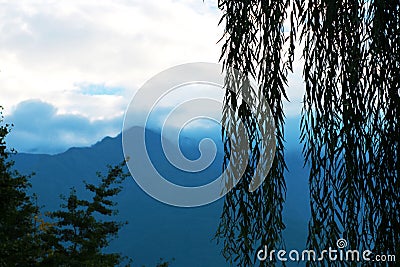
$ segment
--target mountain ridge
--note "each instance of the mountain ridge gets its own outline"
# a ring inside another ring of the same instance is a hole
[[[110,250],[120,252],[133,258],[135,266],[154,266],[159,257],[166,259],[177,258],[173,265],[178,267],[195,266],[206,266],[213,267],[228,266],[220,253],[221,247],[215,241],[211,241],[218,225],[223,203],[223,199],[202,207],[186,209],[169,206],[155,200],[142,191],[132,178],[128,178],[123,184],[124,189],[116,199],[120,213],[117,218],[130,223],[121,230],[120,237],[112,242]],[[81,148],[77,147],[71,148],[64,152],[54,155],[21,153],[13,156],[16,169],[25,174],[36,172],[32,179],[32,191],[38,194],[39,205],[45,205],[44,210],[55,210],[60,203],[59,194],[67,195],[71,187],[75,187],[79,196],[90,197],[84,188],[83,180],[96,184],[96,171],[105,172],[107,164],[118,164],[123,160],[122,145],[122,138],[120,134],[115,137],[106,137],[92,146]],[[301,193],[308,188],[306,182],[300,183],[298,178],[305,179],[306,171],[298,160],[301,156],[297,149],[291,149],[287,155],[290,171],[286,175],[288,194],[284,214],[287,225],[286,235],[288,240],[287,245],[291,248],[305,248],[305,232],[307,225],[306,217],[308,206],[307,194]],[[184,183],[189,176],[185,173],[163,165],[166,160],[161,157],[160,142],[161,134],[150,129],[149,140],[150,152],[155,160],[159,162],[166,173],[171,175],[173,182]],[[198,152],[198,140],[194,138],[183,142],[183,150],[189,152],[194,159]],[[208,172],[193,174],[192,178],[209,181],[202,176],[216,175],[222,171],[220,163],[212,165]]]

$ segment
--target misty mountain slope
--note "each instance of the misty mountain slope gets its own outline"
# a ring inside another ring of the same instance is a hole
[[[155,200],[142,191],[131,177],[123,183],[124,189],[116,199],[120,213],[117,218],[130,223],[121,230],[120,237],[112,242],[111,250],[120,252],[133,258],[135,266],[154,266],[159,257],[166,259],[176,258],[173,266],[181,267],[192,266],[228,266],[220,254],[220,249],[212,239],[217,228],[223,204],[223,199],[199,208],[179,208],[166,205]],[[83,180],[96,184],[96,171],[106,171],[106,165],[120,163],[123,158],[121,139],[120,135],[114,138],[107,137],[91,147],[83,148],[72,148],[65,152],[57,155],[18,154],[14,156],[16,167],[20,172],[27,174],[33,171],[37,174],[32,179],[32,191],[38,193],[39,205],[45,205],[44,210],[51,210],[58,207],[60,203],[59,194],[68,194],[71,187],[75,187],[79,195],[89,197],[88,193],[84,189]],[[302,167],[302,158],[298,150],[292,149],[287,152],[289,171],[286,177],[288,188],[287,204],[285,208],[285,220],[288,226],[285,232],[288,248],[304,248],[308,214],[307,184],[304,180],[306,172]],[[222,152],[218,151],[216,161],[205,171],[191,174],[178,170],[168,165],[160,144],[161,137],[157,132],[147,130],[146,135],[148,148],[152,161],[156,163],[158,169],[168,180],[181,184],[197,185],[208,182],[211,177],[217,177],[221,172]],[[189,158],[194,159],[199,156],[198,141],[186,136],[180,144],[183,153]]]
[[[169,259],[175,256],[176,260],[173,266],[224,266],[224,261],[215,243],[211,241],[218,222],[223,201],[216,202],[201,208],[188,209],[172,207],[161,203],[150,197],[139,188],[132,178],[128,178],[123,184],[124,189],[117,198],[120,219],[130,223],[122,229],[119,239],[114,241],[111,250],[118,251],[133,258],[136,266],[155,266],[156,261],[161,257]],[[122,161],[123,157],[121,143],[121,135],[114,138],[106,137],[100,142],[88,148],[72,148],[65,152],[57,155],[18,154],[14,156],[16,169],[25,174],[35,171],[36,175],[32,179],[32,191],[38,194],[39,205],[45,205],[44,210],[51,210],[57,208],[60,203],[59,194],[68,194],[71,187],[75,187],[79,195],[89,197],[88,192],[84,190],[83,180],[96,184],[96,171],[106,171],[106,164],[116,164]],[[162,163],[166,160],[161,155],[158,144],[161,136],[149,130],[149,150],[154,161]],[[182,183],[186,173],[161,164],[160,172],[169,172],[170,180]],[[207,172],[217,174],[221,172],[220,165],[214,164]],[[196,153],[193,148],[183,148],[194,157]],[[194,178],[207,176],[206,172],[201,174],[189,174]],[[192,264],[198,261],[198,265]]]

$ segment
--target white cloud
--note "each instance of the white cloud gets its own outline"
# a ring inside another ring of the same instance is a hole
[[[5,119],[8,123],[13,123],[11,134],[7,138],[7,142],[10,146],[20,152],[47,153],[60,153],[73,146],[87,146],[98,141],[107,135],[115,136],[120,132],[121,126],[121,116],[117,116],[113,118],[98,120],[90,120],[86,117],[80,115],[68,114],[59,114],[56,107],[48,103],[38,100],[30,100],[19,103],[14,109],[12,114]]]
[[[31,99],[39,99],[55,107],[56,115],[72,115],[84,117],[90,122],[111,121],[122,116],[133,94],[145,81],[161,71],[178,64],[197,61],[208,62],[217,62],[220,55],[220,44],[215,44],[222,35],[222,28],[217,26],[221,15],[216,6],[217,0],[208,0],[204,2],[200,0],[84,0],[25,0],[13,1],[0,2],[0,104],[5,107],[5,115],[10,117],[17,108],[18,103]],[[298,114],[302,94],[301,69],[297,67],[297,72],[289,80],[290,89],[288,91],[292,103],[285,106],[289,114]],[[87,90],[87,86],[102,86],[100,91]],[[113,88],[123,88],[112,93],[104,92]],[[100,129],[101,134],[110,135],[114,133],[107,133]],[[86,138],[86,142],[94,142]],[[84,144],[79,142],[74,145]]]
[[[220,35],[217,26],[219,13],[212,5],[198,1],[149,0],[145,1],[83,1],[65,0],[57,1],[43,0],[39,1],[10,1],[3,3],[0,13],[0,85],[2,89],[1,97],[7,114],[13,105],[30,98],[37,98],[50,102],[59,108],[61,112],[79,112],[90,117],[107,117],[109,108],[117,108],[113,100],[96,103],[91,113],[81,106],[89,105],[88,98],[79,94],[75,84],[101,84],[112,87],[122,87],[126,89],[125,99],[132,94],[134,90],[154,74],[172,65],[194,61],[209,61],[214,62],[218,61],[219,47],[216,43]],[[122,111],[127,102],[119,104],[118,112]]]

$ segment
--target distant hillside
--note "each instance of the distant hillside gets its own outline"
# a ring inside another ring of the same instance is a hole
[[[212,239],[218,224],[223,201],[221,200],[203,207],[186,209],[173,207],[161,203],[151,198],[142,191],[131,178],[124,182],[124,189],[118,199],[119,217],[130,222],[124,227],[118,239],[114,241],[111,249],[130,256],[134,259],[134,266],[154,266],[159,257],[166,259],[177,258],[172,266],[183,267],[205,266],[212,267],[228,266],[220,254],[220,249]],[[18,170],[25,174],[36,173],[32,180],[33,187],[32,191],[37,193],[39,197],[39,204],[45,205],[44,210],[51,210],[59,206],[59,194],[68,194],[70,188],[75,186],[79,194],[88,194],[83,188],[83,181],[96,182],[96,171],[106,171],[106,164],[116,164],[123,160],[121,141],[121,135],[114,138],[107,137],[91,147],[83,148],[72,148],[65,152],[57,155],[17,154],[14,158]],[[292,147],[288,149],[287,160],[290,171],[286,177],[288,186],[288,194],[285,214],[287,225],[286,238],[288,248],[304,248],[308,214],[308,200],[306,171],[302,167],[303,161],[295,142],[289,141]],[[147,130],[148,146],[151,155],[152,161],[156,162],[160,172],[168,176],[167,179],[179,184],[205,183],[215,178],[220,174],[223,155],[220,150],[214,163],[207,169],[200,173],[187,173],[178,170],[168,164],[161,150],[160,141],[160,135],[156,132]],[[198,145],[198,140],[189,136],[184,136],[180,145],[184,154],[189,158],[193,159],[199,156]]]

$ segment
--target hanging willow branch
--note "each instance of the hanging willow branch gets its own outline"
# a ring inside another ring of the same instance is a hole
[[[291,61],[293,53],[293,43],[291,43],[288,55],[286,59],[282,51],[286,40],[283,23],[287,15],[286,11],[289,4],[289,0],[263,1],[254,0],[246,1],[237,1],[219,0],[219,8],[224,12],[221,21],[225,23],[224,41],[221,58],[225,69],[228,73],[226,86],[237,90],[226,90],[225,103],[223,114],[223,124],[228,126],[223,132],[225,140],[225,154],[224,169],[229,163],[229,157],[231,153],[231,140],[225,132],[230,132],[235,140],[240,137],[235,128],[237,123],[232,122],[233,111],[243,123],[249,136],[249,159],[245,173],[242,177],[230,177],[231,180],[241,179],[237,186],[231,191],[226,196],[220,223],[216,236],[224,245],[223,254],[228,261],[236,266],[253,266],[256,261],[256,249],[266,246],[270,249],[280,249],[284,248],[282,232],[285,227],[282,218],[282,211],[285,198],[286,187],[283,174],[286,167],[284,159],[284,116],[282,102],[286,97],[285,91],[287,73],[291,68]],[[262,145],[262,132],[267,131],[262,127],[268,127],[258,121],[259,116],[251,111],[253,107],[262,112],[266,110],[265,105],[269,105],[276,127],[276,145],[275,156],[271,170],[261,187],[250,193],[248,189],[260,157],[260,153],[268,153]],[[246,83],[238,83],[230,73],[230,68],[234,68],[242,73],[244,77],[252,77],[260,84],[260,88],[245,89]],[[245,102],[240,100],[245,91],[250,101]],[[265,99],[266,103],[259,102],[260,94]],[[289,40],[293,42],[294,38],[292,31]]]
[[[283,247],[282,231],[285,227],[281,218],[286,189],[283,174],[286,167],[284,159],[284,117],[282,102],[285,98],[286,74],[291,68],[296,27],[292,24],[294,15],[300,26],[300,39],[304,45],[303,56],[305,60],[304,77],[306,87],[301,122],[301,140],[304,145],[303,152],[310,169],[309,179],[311,215],[307,243],[309,248],[320,252],[330,247],[335,248],[338,238],[346,238],[349,249],[362,251],[367,249],[379,254],[394,254],[400,258],[400,182],[399,178],[400,100],[400,2],[396,0],[339,0],[225,1],[219,0],[219,6],[223,13],[221,22],[225,23],[224,41],[221,58],[225,68],[228,72],[227,87],[235,88],[234,92],[226,90],[223,121],[227,127],[223,132],[225,140],[225,167],[230,163],[231,141],[240,137],[233,118],[243,121],[249,137],[250,159],[241,181],[226,197],[220,224],[216,236],[224,245],[223,253],[227,260],[238,266],[254,266],[256,249],[265,245],[271,250]],[[261,88],[250,88],[251,101],[258,110],[263,110],[266,104],[270,106],[276,125],[276,151],[272,168],[261,188],[252,193],[246,191],[263,150],[257,113],[252,113],[250,105],[239,101],[245,87],[228,73],[230,67],[237,69],[245,76],[253,77],[261,84]],[[290,33],[287,41],[282,24],[292,7]],[[318,262],[318,266],[356,265],[350,262],[326,262]],[[284,54],[286,40],[289,45],[288,56]],[[233,132],[234,139],[229,139],[225,132]],[[231,172],[231,180],[240,179]],[[275,265],[270,262],[262,262],[261,265]],[[266,103],[260,103],[260,96],[264,98]],[[313,266],[317,266],[316,262],[307,262]]]
[[[300,22],[304,25],[301,37],[305,39],[304,56],[305,60],[304,75],[306,86],[306,92],[301,123],[302,140],[306,140],[303,151],[311,166],[310,179],[311,218],[309,229],[308,245],[317,251],[321,251],[329,247],[336,247],[336,240],[342,237],[348,239],[352,247],[358,243],[359,216],[362,205],[362,186],[366,163],[363,137],[366,110],[364,102],[365,96],[365,91],[362,84],[364,51],[363,36],[363,22],[364,12],[358,0],[336,1],[322,1],[309,1],[302,11]]]
[[[399,223],[399,190],[398,174],[399,170],[399,97],[396,92],[399,87],[399,1],[340,0],[340,1],[312,0],[301,3],[299,20],[302,27],[301,38],[305,45],[303,55],[305,59],[304,74],[306,89],[301,125],[302,139],[304,146],[303,152],[310,165],[310,201],[312,217],[309,224],[308,246],[317,251],[336,246],[336,239],[345,238],[349,243],[349,248],[391,254],[399,251],[400,230]],[[318,266],[314,261],[308,265]],[[343,265],[345,262],[329,264]]]
[[[370,5],[368,12],[369,22],[368,35],[370,39],[368,70],[369,109],[371,113],[370,122],[370,134],[372,142],[372,148],[369,155],[371,159],[371,179],[366,188],[370,210],[370,218],[366,222],[372,245],[376,253],[387,254],[396,253],[396,258],[400,258],[400,181],[399,177],[400,167],[400,127],[399,123],[400,115],[400,2],[396,0],[373,0]]]

